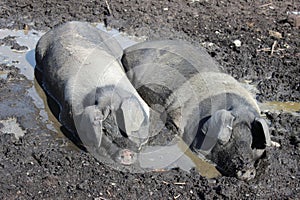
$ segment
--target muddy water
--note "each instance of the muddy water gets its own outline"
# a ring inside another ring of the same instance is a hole
[[[34,79],[34,87],[30,89],[29,95],[34,99],[35,99],[35,103],[38,108],[40,109],[40,113],[39,113],[42,118],[42,120],[46,125],[46,127],[50,130],[54,131],[56,133],[55,137],[58,143],[59,142],[63,147],[64,145],[67,149],[78,150],[79,152],[79,148],[74,144],[68,141],[65,136],[61,129],[61,125],[57,118],[52,113],[47,101],[47,97],[44,91],[38,83],[36,79]],[[42,100],[42,104],[41,105],[40,99]]]
[[[191,151],[181,138],[175,138],[176,141],[175,144],[163,146],[146,146],[139,155],[138,159],[141,167],[143,168],[158,169],[156,170],[163,169],[170,169],[178,167],[188,172],[191,168],[196,168],[202,175],[208,178],[212,178],[217,177],[221,175],[212,164],[206,162],[204,158],[201,158]]]
[[[270,101],[272,102],[267,102],[263,103],[260,105],[262,109],[267,110],[276,111],[280,111],[289,112],[298,115],[300,115],[300,102],[286,102]]]
[[[20,30],[19,31],[11,30],[0,30],[0,38],[3,38],[9,35],[12,36],[16,36],[16,41],[21,45],[27,46],[29,50],[19,52],[11,49],[9,46],[0,46],[0,62],[3,63],[14,65],[20,69],[22,74],[26,76],[29,80],[33,80],[34,78],[34,72],[35,60],[34,56],[35,52],[34,50],[37,42],[42,35],[44,34],[43,32],[31,31],[28,32]]]
[[[21,69],[21,73],[34,82],[33,87],[27,91],[32,98],[36,106],[40,109],[40,115],[48,128],[58,133],[56,136],[58,140],[66,140],[60,129],[61,125],[60,124],[51,112],[47,103],[46,96],[44,92],[37,83],[34,78],[34,74],[35,60],[34,56],[35,50],[35,46],[39,38],[44,34],[43,32],[31,31],[26,32],[22,31],[0,30],[0,38],[10,35],[13,36],[17,36],[16,40],[21,45],[28,46],[28,51],[24,52],[16,52],[10,49],[10,47],[4,46],[0,46],[0,63],[12,64]],[[187,171],[194,167],[203,175],[210,178],[215,177],[220,175],[213,165],[207,163],[204,159],[200,158],[190,151],[186,144],[177,138],[176,143],[168,146],[151,146],[145,147],[138,157],[141,168],[152,169],[169,169],[174,167],[178,167]],[[119,42],[123,49],[138,42],[145,40],[145,38],[135,38],[121,33],[114,29],[108,30],[101,24],[93,24],[98,28],[107,32],[114,36]],[[262,105],[263,109],[267,109],[283,110],[289,112],[294,112],[299,111],[300,103],[295,103],[289,102],[285,103],[273,102],[268,102]],[[0,78],[5,79],[7,78],[7,73],[1,71]],[[69,143],[68,148],[76,148],[75,145]]]

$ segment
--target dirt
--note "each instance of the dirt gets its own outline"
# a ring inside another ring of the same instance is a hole
[[[26,134],[17,141],[12,133],[0,132],[0,199],[64,199],[68,198],[83,199],[232,199],[300,199],[300,174],[299,170],[300,152],[300,122],[299,111],[293,114],[282,111],[265,111],[264,113],[269,121],[272,139],[280,143],[280,148],[270,147],[259,164],[258,174],[255,179],[247,182],[231,177],[222,177],[214,179],[205,179],[195,169],[189,173],[178,169],[165,172],[133,173],[116,171],[99,162],[89,154],[75,148],[69,148],[71,144],[69,140],[63,137],[57,137],[58,133],[46,127],[39,114],[39,110],[33,102],[27,91],[34,84],[25,77],[13,66],[1,63],[0,68],[0,100],[0,119],[5,120],[14,117]],[[300,102],[300,33],[298,16],[291,12],[300,11],[300,2],[291,0],[283,1],[278,0],[268,1],[209,1],[205,0],[133,1],[122,0],[110,1],[93,1],[81,2],[73,0],[65,1],[50,0],[46,2],[41,1],[17,0],[13,1],[1,0],[0,5],[0,28],[48,30],[58,24],[72,20],[95,22],[103,22],[108,26],[119,29],[131,35],[145,36],[149,39],[167,38],[188,40],[195,45],[202,45],[224,67],[224,71],[243,82],[250,82],[258,88],[257,99],[261,101],[289,101]],[[17,50],[27,50],[22,45],[18,46],[11,38],[0,38],[1,45],[11,46]]]

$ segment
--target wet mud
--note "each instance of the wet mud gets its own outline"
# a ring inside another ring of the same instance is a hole
[[[103,22],[107,25],[131,35],[142,36],[146,39],[171,38],[182,39],[192,42],[195,46],[202,45],[224,67],[224,71],[243,82],[249,82],[257,87],[256,97],[261,103],[271,102],[271,107],[261,108],[270,125],[271,138],[282,146],[278,148],[269,147],[264,157],[258,164],[257,178],[247,182],[224,176],[212,179],[204,178],[196,169],[189,172],[179,169],[142,173],[133,173],[115,170],[101,163],[91,155],[74,146],[59,130],[58,124],[54,124],[41,103],[32,97],[31,91],[34,86],[32,67],[23,64],[22,60],[9,60],[6,52],[14,50],[24,52],[28,55],[34,53],[33,48],[12,37],[1,37],[0,43],[7,49],[1,50],[0,77],[0,166],[0,199],[64,199],[68,198],[83,199],[242,199],[300,199],[300,174],[299,170],[300,152],[300,120],[298,107],[300,98],[300,32],[297,23],[297,15],[291,17],[291,12],[300,10],[300,3],[296,1],[229,1],[100,1],[79,2],[75,1],[59,1],[51,0],[46,3],[39,1],[5,1],[0,1],[0,28],[23,30],[25,34],[32,29],[46,31],[58,24],[72,20],[95,22]],[[15,136],[16,132],[25,132],[18,140]],[[11,123],[20,128],[16,130],[8,128]],[[279,109],[278,104],[283,105]]]

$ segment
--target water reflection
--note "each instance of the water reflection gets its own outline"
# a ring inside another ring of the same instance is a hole
[[[213,178],[217,177],[221,175],[216,169],[213,165],[205,161],[204,158],[201,158],[191,151],[181,138],[174,138],[175,142],[171,142],[171,145],[161,146],[146,146],[140,153],[138,158],[141,168],[160,169],[165,169],[180,168],[186,171],[188,171],[193,168],[195,168],[204,176],[208,178]]]
[[[26,56],[26,61],[34,68],[36,64],[35,57],[35,49],[31,49],[33,50],[30,50],[27,52],[25,58]]]

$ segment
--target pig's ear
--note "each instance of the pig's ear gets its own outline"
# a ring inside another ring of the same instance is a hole
[[[269,130],[268,126],[265,120],[261,118],[255,118],[254,122],[252,124],[251,130],[253,139],[251,147],[257,149],[265,149],[266,146],[270,146],[271,144],[271,142]]]
[[[80,115],[78,115],[74,116],[74,121],[76,125],[77,132],[81,140],[85,147],[89,150],[93,149],[98,148],[100,147],[103,136],[103,128],[102,121],[108,116],[104,116],[102,112],[95,106],[87,106]]]
[[[234,117],[231,113],[232,112],[223,109],[215,112],[204,124],[202,128],[202,131],[205,135],[203,142],[201,146],[201,150],[209,152],[215,145],[218,141],[221,144],[226,144],[229,140],[231,136],[232,132],[232,128]]]
[[[141,105],[136,98],[132,97],[127,98],[123,99],[119,109],[117,110],[116,114],[116,118],[119,129],[125,133],[132,141],[138,142],[143,138],[147,136],[147,134],[143,135],[141,131],[140,130],[143,126],[143,122],[147,120],[147,117]]]

